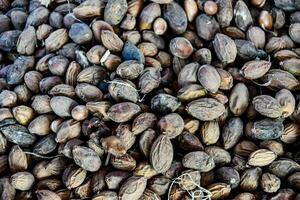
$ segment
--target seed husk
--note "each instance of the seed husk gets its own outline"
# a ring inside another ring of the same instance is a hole
[[[99,156],[93,150],[86,147],[76,146],[75,146],[72,151],[73,158],[76,164],[78,165],[87,171],[93,172],[97,171],[100,167],[101,165],[101,161]]]
[[[187,105],[186,109],[190,115],[202,121],[208,121],[216,119],[222,115],[225,111],[225,108],[223,104],[212,98],[201,98],[201,99],[193,101]]]
[[[159,173],[162,173],[167,171],[171,166],[171,165],[173,158],[173,147],[170,140],[167,136],[163,135],[160,135],[154,142],[151,148],[150,156],[150,160],[151,164],[155,170],[156,171]]]

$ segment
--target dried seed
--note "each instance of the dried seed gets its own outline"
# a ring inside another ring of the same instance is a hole
[[[257,166],[261,167],[266,166],[273,162],[276,158],[277,156],[274,152],[264,149],[259,149],[250,154],[250,155],[248,159],[248,164],[252,166]]]
[[[171,165],[173,158],[173,148],[172,144],[170,140],[167,136],[163,135],[160,135],[154,142],[151,148],[150,156],[150,160],[151,164],[155,170],[156,171],[159,173],[162,173],[167,171],[171,166]]]
[[[186,109],[190,115],[202,121],[208,121],[213,120],[219,117],[225,112],[225,108],[223,104],[222,104],[216,100],[211,98],[201,98],[201,99],[193,101],[187,105]]]

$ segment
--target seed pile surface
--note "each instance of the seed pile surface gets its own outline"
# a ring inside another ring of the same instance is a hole
[[[237,200],[300,200],[300,0],[150,0],[0,0],[0,200],[77,200],[81,199],[100,200],[204,200],[200,197],[191,197],[201,186],[212,200],[224,199]]]

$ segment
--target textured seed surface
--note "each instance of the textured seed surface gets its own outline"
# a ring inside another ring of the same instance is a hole
[[[56,200],[79,199],[102,200],[217,200],[221,199],[240,200],[300,200],[300,103],[300,0],[180,0],[17,0],[0,0],[0,200]]]
[[[211,98],[201,98],[201,99],[193,101],[187,105],[187,108],[186,108],[189,114],[198,119],[202,121],[208,121],[213,120],[219,117],[225,112],[225,108],[223,104],[222,104],[216,100]]]

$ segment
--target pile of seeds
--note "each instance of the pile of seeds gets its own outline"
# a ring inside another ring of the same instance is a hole
[[[150,0],[0,0],[0,200],[77,200],[81,199],[102,200],[182,200],[224,199],[245,200],[300,200],[300,4],[299,0]],[[208,198],[199,196],[199,187],[206,191]]]

